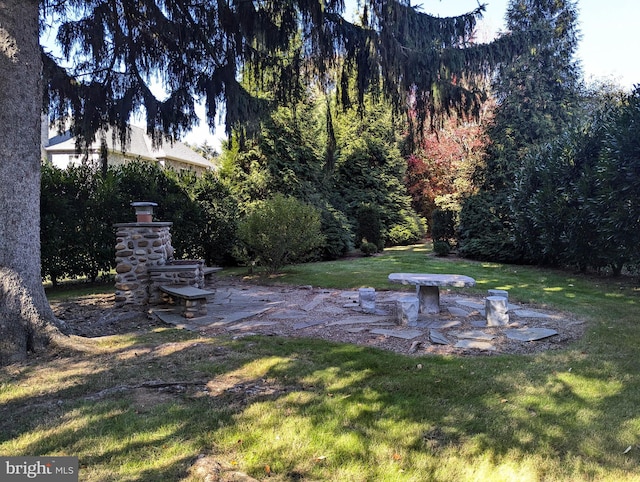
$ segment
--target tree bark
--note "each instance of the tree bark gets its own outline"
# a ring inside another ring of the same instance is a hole
[[[39,0],[0,0],[0,366],[24,359],[30,351],[42,350],[58,331],[58,323],[47,300],[42,283],[40,253],[40,124],[42,106],[41,63],[38,26],[39,16]]]

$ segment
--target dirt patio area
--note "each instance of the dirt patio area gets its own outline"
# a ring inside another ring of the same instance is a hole
[[[510,304],[510,326],[496,328],[487,326],[483,310],[484,298],[457,289],[441,291],[441,313],[434,315],[420,315],[418,327],[404,327],[396,325],[394,314],[395,298],[403,293],[396,291],[380,291],[376,293],[376,314],[365,314],[359,307],[357,290],[336,290],[310,287],[274,286],[260,286],[237,280],[215,281],[216,298],[208,305],[209,316],[201,319],[187,320],[168,309],[163,309],[163,321],[156,310],[115,309],[113,294],[88,296],[62,302],[53,302],[52,306],[57,316],[66,322],[73,334],[89,337],[94,337],[148,330],[157,327],[174,325],[195,331],[204,336],[241,337],[251,335],[318,338],[379,348],[409,355],[444,354],[463,356],[482,356],[512,353],[532,353],[561,348],[584,335],[585,323],[572,315],[535,306]],[[519,341],[510,337],[510,332],[531,329],[554,330],[557,334],[535,341]],[[472,340],[462,344],[459,340]]]

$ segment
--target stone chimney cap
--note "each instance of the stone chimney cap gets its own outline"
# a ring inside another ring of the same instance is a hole
[[[132,202],[131,205],[135,210],[137,222],[140,223],[148,223],[152,222],[153,208],[157,206],[157,203],[151,202]]]
[[[157,203],[153,202],[132,202],[130,205],[135,208],[140,207],[157,207],[158,205]]]

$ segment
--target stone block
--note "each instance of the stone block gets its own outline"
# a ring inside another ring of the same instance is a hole
[[[139,286],[140,285],[133,283],[135,284],[117,284],[116,287],[117,290],[126,291],[131,291],[136,290]]]
[[[359,288],[359,305],[362,310],[366,313],[376,313],[376,294],[374,288]]]
[[[507,298],[500,296],[490,296],[486,298],[485,305],[487,322],[487,326],[504,326],[509,323],[508,304]]]
[[[509,296],[508,291],[504,290],[494,289],[489,289],[488,292],[488,296],[498,296],[505,297],[508,301]]]
[[[120,264],[116,266],[116,273],[122,274],[125,273],[129,272],[132,270],[132,266],[128,264]]]
[[[395,306],[396,312],[396,322],[401,325],[412,326],[416,326],[418,317],[419,305],[419,301],[417,296],[412,296],[408,295],[397,298]]]

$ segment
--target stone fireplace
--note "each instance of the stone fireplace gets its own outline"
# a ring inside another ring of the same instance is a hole
[[[162,304],[162,296],[158,286],[165,285],[174,285],[191,286],[204,288],[204,260],[173,260],[174,250],[171,244],[171,234],[170,229],[173,223],[153,221],[153,209],[158,204],[150,202],[136,202],[131,204],[136,211],[136,222],[115,224],[116,234],[116,253],[115,302],[118,307],[129,305],[140,306]]]

